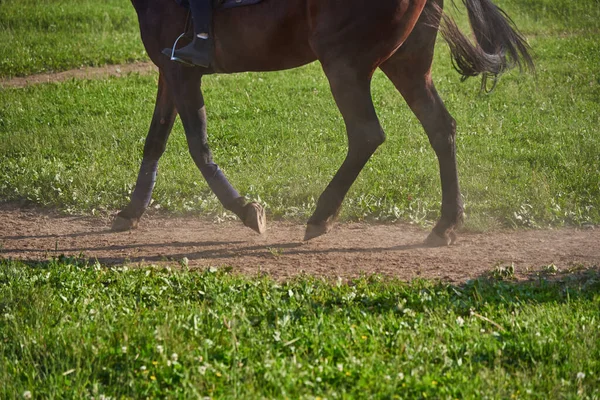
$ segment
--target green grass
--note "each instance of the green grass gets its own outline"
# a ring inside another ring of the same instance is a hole
[[[600,222],[600,160],[598,63],[599,41],[587,37],[535,38],[538,67],[537,75],[506,74],[492,96],[478,96],[476,79],[460,84],[443,48],[438,52],[435,78],[438,88],[458,123],[458,163],[467,210],[473,226],[575,224]],[[134,183],[153,106],[156,77],[132,77],[99,81],[77,81],[1,91],[0,121],[0,196],[6,200],[26,201],[71,211],[112,210],[125,204]],[[318,64],[290,72],[207,77],[204,85],[209,117],[209,138],[216,159],[240,191],[267,204],[272,215],[305,218],[345,155],[346,142],[343,124]],[[434,220],[438,214],[440,192],[437,162],[422,129],[387,79],[378,73],[373,82],[374,99],[388,139],[368,164],[349,194],[342,217],[354,219],[371,218],[422,222]],[[170,211],[222,212],[191,160],[180,123],[177,123],[161,165],[153,206]]]
[[[600,31],[600,0],[534,0],[530,1],[510,0],[499,0],[494,2],[508,13],[522,32],[528,34],[581,33],[591,32],[597,35]]]
[[[451,68],[447,47],[441,41],[436,53],[434,79],[458,125],[458,164],[470,229],[483,229],[504,226],[540,227],[550,225],[600,223],[600,75],[599,6],[592,0],[569,2],[569,11],[561,12],[568,3],[539,0],[526,3],[506,0],[498,2],[530,36],[537,66],[537,74],[506,73],[492,96],[479,95],[476,78],[463,83]],[[69,212],[111,212],[125,205],[134,183],[153,106],[157,77],[132,76],[98,81],[76,80],[21,89],[5,89],[0,92],[0,199],[59,208]],[[314,209],[315,202],[345,157],[346,141],[343,124],[318,63],[292,71],[260,74],[254,73],[205,77],[204,88],[209,117],[209,139],[215,158],[241,193],[266,204],[272,217],[307,218]],[[370,161],[347,197],[342,214],[343,219],[403,220],[427,225],[439,216],[440,191],[437,161],[419,124],[384,75],[378,72],[373,79],[373,97],[388,139]],[[173,212],[223,213],[222,209],[208,189],[189,156],[182,129],[178,121],[162,161],[152,207]],[[97,14],[108,13],[110,21],[132,18],[132,22],[105,25],[107,35],[133,35],[126,40],[139,45],[131,4],[106,2],[67,8],[64,1],[51,1],[38,8],[30,1],[26,27],[42,26],[47,19],[58,18],[55,11],[61,7],[95,22]],[[10,1],[0,4],[1,15],[17,15],[17,4]],[[64,38],[57,38],[57,46],[70,44]],[[111,49],[92,55],[113,54]]]
[[[131,267],[111,268],[81,259],[59,257],[40,264],[0,259],[0,398],[123,398],[413,398],[600,398],[600,278],[597,270],[526,282],[479,279],[458,286],[426,281],[405,283],[373,276],[342,284],[305,277],[281,284],[264,277],[239,277],[222,270],[194,271]],[[458,123],[458,161],[470,228],[600,223],[600,43],[598,39],[600,8],[597,0],[497,1],[531,39],[537,65],[537,75],[506,74],[492,96],[477,95],[478,81],[460,83],[442,43],[437,50],[434,73],[436,85]],[[125,204],[133,186],[154,101],[156,76],[132,76],[95,81],[81,80],[0,91],[0,200],[55,207],[68,212],[112,212]],[[290,72],[206,77],[204,84],[209,116],[209,137],[216,159],[240,191],[266,204],[272,217],[306,218],[346,153],[344,126],[317,64]],[[1,1],[0,6],[0,77],[144,59],[132,6],[126,1]],[[437,163],[422,129],[384,75],[377,73],[373,82],[373,97],[388,138],[364,170],[345,202],[342,219],[401,219],[427,225],[438,216],[440,192]],[[182,129],[178,121],[161,164],[152,208],[174,212],[223,213],[189,157]],[[491,276],[510,279],[510,272],[497,270]]]
[[[218,398],[499,398],[598,398],[600,394],[600,278],[593,269],[579,276],[563,275],[559,284],[542,279],[525,283],[478,279],[460,286],[418,281],[410,283],[383,280],[376,276],[362,278],[348,284],[330,283],[307,277],[281,284],[266,278],[232,276],[224,270],[199,272],[151,268],[109,268],[81,260],[60,258],[42,264],[0,260],[0,398],[20,398],[27,390],[36,398],[84,398],[106,396],[113,398],[193,398],[207,396]]]
[[[59,71],[86,66],[132,62],[147,59],[140,37],[136,14],[130,2],[126,0],[2,0],[0,4],[0,77],[22,76],[42,72]]]

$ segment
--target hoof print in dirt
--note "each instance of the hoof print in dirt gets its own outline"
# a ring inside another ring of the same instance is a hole
[[[261,205],[255,202],[251,202],[245,206],[246,210],[246,214],[244,222],[244,225],[250,228],[260,234],[263,234],[266,230],[266,217],[264,209]]]
[[[111,229],[114,232],[119,232],[131,230],[137,228],[139,221],[138,219],[130,219],[122,217],[117,215],[114,220]]]
[[[432,231],[425,240],[424,245],[431,247],[440,247],[447,246],[451,245],[455,243],[457,239],[457,234],[453,231],[446,232],[443,236],[439,235],[433,231]]]

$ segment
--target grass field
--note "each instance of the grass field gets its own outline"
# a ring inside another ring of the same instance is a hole
[[[123,0],[104,0],[100,1],[86,0],[3,0],[0,4],[0,77],[22,76],[42,72],[60,71],[77,67],[130,62],[147,59],[139,34],[136,15],[129,1]]]
[[[600,397],[600,282],[597,275],[586,276],[562,275],[560,284],[541,279],[531,284],[479,279],[458,287],[421,281],[409,284],[372,277],[345,284],[329,283],[309,277],[278,284],[267,278],[234,277],[223,270],[195,272],[148,269],[106,268],[77,259],[57,258],[43,264],[0,261],[0,398],[11,399],[30,391],[33,398],[299,398],[314,399],[323,398],[483,398],[596,399]]]
[[[42,264],[0,259],[0,398],[366,398],[600,398],[600,283],[597,270],[568,272],[530,282],[480,278],[459,286],[427,281],[405,283],[373,276],[350,282],[325,282],[311,276],[279,284],[266,277],[238,277],[224,269],[194,272],[173,264],[174,271],[155,267],[111,268],[82,259],[53,258]],[[462,83],[451,67],[447,47],[440,41],[435,62],[435,84],[458,123],[458,162],[470,229],[489,229],[501,226],[535,227],[600,223],[600,3],[596,0],[498,0],[530,39],[537,67],[537,74],[508,73],[491,96],[478,95],[478,80]],[[113,213],[125,204],[134,184],[155,95],[156,76],[131,76],[101,80],[78,80],[0,91],[0,201],[50,207],[77,213]],[[317,64],[286,72],[206,77],[204,87],[209,117],[209,137],[216,160],[241,192],[265,204],[271,217],[305,219],[314,209],[315,201],[343,159],[346,149],[345,131],[320,68]],[[0,77],[146,59],[137,29],[135,14],[128,1],[4,0],[0,2]],[[378,72],[373,79],[373,97],[388,138],[363,171],[344,204],[342,219],[402,220],[427,225],[438,217],[440,194],[437,161],[421,128],[386,78]],[[177,122],[161,164],[152,208],[174,213],[224,214],[190,159],[182,128]]]

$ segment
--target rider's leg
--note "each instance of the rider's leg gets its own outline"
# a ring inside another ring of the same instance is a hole
[[[213,44],[212,39],[211,27],[212,19],[212,0],[189,0],[193,20],[194,30],[194,37],[192,43],[180,49],[174,51],[174,55],[175,61],[179,61],[204,67],[208,67],[210,63]]]

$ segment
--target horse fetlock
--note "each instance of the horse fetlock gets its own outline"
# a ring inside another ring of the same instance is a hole
[[[249,204],[244,197],[240,196],[232,201],[231,203],[226,204],[222,205],[228,210],[232,212],[238,216],[243,222],[246,217],[248,208],[247,207]]]
[[[440,222],[440,226],[442,224],[451,227],[454,229],[460,228],[464,223],[466,216],[462,206],[458,205],[451,208],[442,208],[442,220],[445,221],[444,223]]]
[[[457,229],[463,226],[466,218],[466,214],[464,212],[462,208],[461,208],[456,217],[454,221],[454,229]]]

